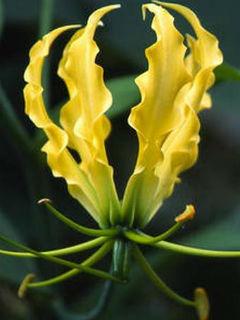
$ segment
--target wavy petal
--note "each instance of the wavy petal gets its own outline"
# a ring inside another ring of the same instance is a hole
[[[185,63],[187,68],[189,72],[192,76],[194,78],[198,73],[200,71],[201,65],[199,57],[199,51],[197,48],[197,40],[191,36],[187,34],[187,41],[190,52],[186,58],[185,59]],[[204,110],[202,109],[207,109],[211,108],[212,104],[211,97],[207,92],[204,92],[202,99],[199,106],[199,111]],[[214,79],[214,75],[210,70],[211,76],[211,78],[209,82],[208,89],[214,83],[215,77]]]
[[[143,6],[154,14],[152,26],[157,35],[157,42],[145,51],[149,66],[148,71],[135,80],[141,92],[142,100],[140,104],[132,109],[129,122],[132,127],[137,131],[139,143],[139,153],[134,173],[129,180],[124,198],[123,207],[126,216],[131,213],[131,221],[138,225],[143,226],[152,218],[161,205],[164,199],[170,196],[173,190],[175,183],[179,181],[178,175],[183,171],[191,167],[197,160],[200,124],[196,113],[203,108],[211,106],[211,100],[206,91],[214,82],[213,69],[222,62],[222,57],[216,38],[203,28],[195,15],[188,9],[182,6],[164,3],[163,5],[176,10],[189,20],[198,36],[197,40],[189,38],[191,54],[185,59],[186,49],[183,44],[183,39],[174,26],[172,16],[164,9],[153,4]]]
[[[153,4],[148,4],[143,6],[143,10],[150,10],[154,15],[152,27],[156,34],[157,40],[153,45],[146,49],[146,56],[148,60],[148,70],[137,78],[136,82],[141,92],[142,99],[139,105],[133,108],[130,115],[129,120],[130,125],[137,131],[139,143],[139,150],[137,162],[134,172],[128,183],[124,197],[123,206],[126,217],[132,206],[132,199],[134,198],[136,202],[135,209],[135,215],[132,211],[132,220],[134,214],[136,220],[137,216],[145,216],[149,215],[149,208],[152,204],[153,198],[159,182],[159,178],[155,174],[155,167],[158,162],[163,160],[163,156],[161,148],[168,133],[176,127],[181,116],[178,107],[174,102],[179,91],[191,78],[187,71],[184,60],[185,56],[186,48],[183,43],[183,37],[174,26],[173,18],[165,9]]]
[[[158,163],[155,169],[155,173],[159,178],[159,182],[158,187],[155,193],[156,195],[155,205],[154,202],[150,211],[156,212],[164,199],[168,197],[172,194],[175,184],[181,180],[178,177],[180,173],[193,166],[197,159],[198,153],[198,144],[200,140],[199,135],[200,125],[199,120],[195,111],[182,103],[183,116],[178,126],[169,134],[162,147],[162,151],[164,155],[163,161]],[[183,95],[179,105],[183,101],[186,94],[184,88],[179,96]]]
[[[95,62],[99,50],[93,38],[96,29],[102,17],[111,10],[119,8],[119,5],[110,5],[96,11],[91,15],[85,28],[76,34],[65,48],[62,60],[59,65],[58,74],[64,81],[68,89],[69,95],[69,101],[62,107],[60,121],[64,129],[68,133],[69,139],[69,145],[80,154],[81,161],[79,167],[83,170],[96,191],[100,208],[101,215],[111,216],[110,219],[112,224],[116,223],[116,219],[120,218],[120,206],[113,179],[113,170],[108,161],[105,148],[105,141],[110,131],[110,122],[104,114],[112,104],[112,97],[110,92],[104,84],[103,73],[103,69],[98,65]]]
[[[85,174],[79,167],[71,155],[67,147],[69,139],[66,132],[52,122],[46,111],[43,99],[43,88],[41,83],[42,73],[42,69],[45,58],[49,53],[49,49],[55,39],[64,31],[77,26],[68,26],[56,29],[46,35],[34,45],[30,51],[30,61],[28,66],[25,71],[24,78],[27,83],[24,89],[25,106],[25,111],[36,126],[44,130],[49,140],[43,147],[42,149],[47,155],[47,161],[52,170],[54,176],[59,177],[63,177],[66,181],[68,185],[69,191],[73,197],[80,201],[83,205],[100,225],[104,225],[107,223],[103,218],[99,216],[96,192],[93,187],[89,182]]]
[[[215,79],[213,71],[216,66],[220,65],[223,61],[223,56],[221,51],[219,48],[219,43],[216,37],[205,29],[204,29],[195,13],[188,8],[184,6],[176,4],[162,2],[158,2],[162,5],[167,8],[174,10],[183,16],[191,25],[194,30],[198,40],[193,39],[195,38],[188,37],[188,42],[190,46],[193,63],[195,64],[195,70],[194,80],[192,84],[191,89],[188,95],[187,103],[197,111],[201,111],[201,102],[203,98],[205,93],[213,84]]]

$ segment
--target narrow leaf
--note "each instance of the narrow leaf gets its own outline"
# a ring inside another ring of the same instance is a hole
[[[215,73],[216,79],[216,83],[218,83],[224,81],[240,81],[240,70],[234,67],[227,63],[223,63],[223,64],[216,68]]]

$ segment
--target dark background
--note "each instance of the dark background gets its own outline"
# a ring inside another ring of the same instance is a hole
[[[23,73],[28,61],[28,50],[44,30],[44,25],[39,29],[44,3],[51,11],[51,1],[29,0],[1,0],[3,8],[3,30],[1,39],[0,62],[0,108],[0,232],[37,249],[44,249],[67,246],[86,240],[83,236],[73,232],[50,216],[44,209],[37,206],[36,201],[42,197],[50,197],[61,211],[87,226],[96,226],[79,204],[67,194],[64,182],[52,177],[39,150],[44,142],[43,135],[36,130],[25,115],[22,91],[24,85]],[[199,161],[192,169],[182,175],[182,183],[176,187],[173,196],[165,202],[159,213],[146,229],[150,234],[158,234],[172,224],[174,217],[189,203],[194,203],[197,210],[196,219],[179,232],[175,241],[211,249],[240,250],[240,178],[240,82],[227,80],[218,83],[211,91],[213,99],[213,108],[201,115],[202,125]],[[98,62],[104,66],[107,83],[113,90],[115,101],[110,113],[113,129],[107,144],[110,160],[115,169],[115,176],[120,195],[133,166],[137,150],[136,134],[129,128],[126,121],[131,106],[138,102],[138,92],[133,82],[129,85],[132,75],[141,73],[147,68],[143,50],[154,41],[154,35],[150,29],[150,16],[145,24],[141,17],[141,5],[143,1],[121,1],[122,9],[109,14],[104,20],[105,28],[99,28],[96,38],[101,49]],[[103,282],[90,276],[82,275],[60,285],[44,290],[30,290],[24,300],[17,299],[17,287],[27,273],[35,272],[40,280],[57,274],[65,269],[41,261],[11,258],[0,256],[0,319],[64,319],[68,320],[81,319],[77,314],[90,308],[96,300]],[[238,259],[213,259],[190,257],[168,253],[155,249],[146,249],[145,253],[155,268],[171,287],[184,296],[191,297],[195,287],[203,285],[208,291],[212,308],[210,320],[240,319],[240,264]],[[106,313],[98,319],[130,320],[143,319],[196,320],[194,312],[170,302],[158,292],[133,263],[131,273],[131,282],[126,286],[115,286]],[[237,68],[240,63],[239,11],[240,5],[237,0],[224,1],[220,0],[178,1],[193,8],[205,26],[218,37],[226,61]],[[99,7],[119,1],[105,1],[55,0],[52,10],[52,27],[75,23],[85,24],[88,15]],[[69,36],[65,35],[57,41],[51,56],[51,79],[48,91],[50,98],[50,112],[57,114],[56,107],[66,96],[66,89],[54,74],[61,51]],[[178,15],[175,23],[187,32],[187,26]],[[110,79],[127,75],[124,81],[114,82]],[[107,261],[100,266],[107,268]],[[58,307],[52,307],[57,300]]]

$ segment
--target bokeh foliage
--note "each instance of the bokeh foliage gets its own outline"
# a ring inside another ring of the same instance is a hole
[[[44,209],[35,205],[38,198],[47,197],[53,199],[55,205],[81,223],[90,226],[94,224],[80,206],[67,193],[63,181],[53,179],[45,163],[45,157],[39,151],[44,141],[43,134],[35,129],[24,114],[24,106],[22,94],[24,69],[28,61],[28,51],[33,42],[52,27],[70,23],[85,23],[88,15],[98,7],[119,1],[91,0],[44,0],[1,0],[1,28],[0,90],[0,127],[1,137],[0,160],[0,232],[12,238],[26,243],[37,249],[45,249],[77,243],[85,239],[54,220]],[[214,103],[213,108],[202,115],[202,138],[199,161],[195,167],[182,176],[183,183],[178,185],[173,196],[167,201],[147,230],[153,234],[157,234],[171,224],[172,220],[183,208],[186,203],[195,203],[197,210],[197,218],[179,233],[176,241],[197,246],[216,249],[240,249],[239,233],[240,227],[240,106],[240,71],[230,65],[239,66],[240,45],[238,20],[240,5],[237,0],[230,0],[227,6],[222,0],[202,1],[182,1],[178,2],[192,7],[203,20],[205,25],[218,36],[227,62],[216,71],[217,84],[212,90]],[[101,51],[99,62],[104,66],[107,83],[113,94],[114,104],[109,113],[113,126],[112,134],[108,141],[108,148],[111,161],[116,169],[115,176],[120,194],[133,167],[137,149],[135,133],[127,126],[127,117],[130,107],[139,100],[139,94],[134,82],[135,75],[144,71],[146,67],[144,49],[155,39],[148,23],[142,22],[140,7],[142,0],[122,1],[123,8],[105,18],[105,27],[98,30],[97,38]],[[0,257],[0,299],[1,319],[59,319],[68,320],[81,319],[78,314],[94,305],[102,285],[101,281],[83,275],[66,283],[44,290],[31,290],[25,301],[19,301],[16,295],[18,285],[26,273],[33,272],[41,279],[62,272],[61,268],[40,261]],[[235,260],[191,258],[148,249],[146,253],[156,269],[171,286],[181,293],[189,297],[196,286],[204,286],[210,293],[212,307],[212,318],[222,320],[237,319],[240,313],[239,308],[240,262]],[[115,286],[106,313],[102,319],[158,319],[195,319],[193,312],[173,304],[159,294],[133,265],[129,286]],[[47,95],[49,108],[53,116],[58,114],[58,108],[66,98],[66,91],[61,81],[53,75],[67,34],[58,41],[50,58],[51,65],[44,70],[49,74]],[[186,29],[181,20],[176,19],[177,24]]]

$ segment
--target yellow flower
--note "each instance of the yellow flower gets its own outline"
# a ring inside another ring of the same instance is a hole
[[[112,104],[112,97],[104,82],[102,69],[95,61],[99,50],[93,38],[102,17],[112,10],[119,8],[119,5],[106,6],[94,12],[90,17],[85,27],[77,31],[66,46],[59,64],[58,73],[68,87],[69,99],[61,108],[59,121],[60,125],[56,125],[47,114],[43,99],[43,88],[41,82],[43,64],[53,42],[61,33],[77,26],[68,26],[56,29],[46,35],[31,48],[30,61],[25,73],[26,86],[24,92],[27,114],[36,126],[44,130],[49,139],[42,149],[47,155],[47,160],[54,176],[64,178],[68,186],[69,193],[80,202],[98,223],[102,229],[119,224],[127,226],[143,227],[147,224],[160,207],[164,199],[170,196],[181,172],[191,167],[197,159],[200,126],[198,116],[198,111],[211,106],[211,99],[207,92],[214,82],[213,69],[222,62],[222,55],[216,38],[202,27],[197,17],[190,9],[177,4],[161,3],[161,5],[151,4],[143,5],[143,15],[148,10],[154,15],[152,27],[156,34],[156,42],[145,51],[148,62],[148,70],[136,79],[142,98],[140,103],[131,110],[129,123],[137,132],[139,144],[138,158],[134,171],[128,182],[122,202],[118,197],[113,179],[113,169],[109,164],[105,148],[105,141],[110,131],[110,123],[105,114]],[[184,42],[184,38],[175,27],[173,17],[165,8],[173,9],[182,15],[190,24],[195,32],[196,38],[187,35],[188,54]],[[79,154],[81,161],[77,163],[70,151],[74,150]]]
[[[28,258],[36,257],[65,266],[68,270],[61,274],[46,280],[33,282],[33,274],[27,275],[20,286],[19,297],[23,296],[27,288],[43,287],[58,283],[83,272],[108,280],[127,284],[132,258],[136,261],[149,278],[166,296],[182,305],[193,308],[197,311],[199,320],[208,319],[209,305],[207,294],[203,288],[196,288],[193,299],[187,299],[174,292],[154,271],[140,250],[141,245],[153,247],[183,254],[227,258],[240,257],[240,251],[219,251],[194,248],[165,241],[171,236],[196,214],[193,205],[187,205],[185,210],[175,218],[175,224],[159,235],[151,236],[140,230],[151,220],[167,197],[172,193],[181,173],[191,167],[197,161],[200,124],[197,112],[212,106],[208,91],[215,81],[213,69],[222,63],[222,56],[216,37],[203,28],[195,14],[189,9],[180,5],[153,1],[159,4],[143,4],[143,18],[148,10],[153,15],[152,28],[156,35],[156,42],[145,50],[149,68],[135,80],[141,94],[141,102],[132,108],[129,118],[129,124],[137,133],[139,144],[138,155],[134,171],[130,177],[122,201],[118,196],[113,178],[113,168],[110,166],[105,148],[105,141],[110,132],[111,126],[105,114],[112,104],[112,95],[104,83],[103,70],[95,61],[99,50],[94,40],[95,32],[103,16],[111,11],[120,7],[119,5],[109,5],[94,12],[88,20],[87,25],[76,32],[66,46],[58,68],[58,74],[66,84],[69,96],[68,100],[61,108],[58,124],[54,123],[47,113],[43,97],[42,75],[43,65],[53,42],[62,32],[79,26],[67,26],[56,29],[46,35],[31,48],[30,61],[24,76],[27,83],[24,89],[26,112],[35,125],[44,131],[48,139],[42,150],[46,153],[48,164],[54,176],[64,178],[70,194],[82,204],[99,225],[100,229],[87,228],[70,219],[53,207],[48,199],[40,200],[53,215],[76,231],[97,238],[73,246],[41,252],[35,250],[1,235],[0,239],[22,251],[0,250],[0,254]],[[175,10],[187,20],[195,33],[195,37],[187,35],[185,39],[175,26],[173,17],[165,8]],[[77,263],[59,257],[95,248],[101,246],[85,260]],[[109,273],[92,267],[106,255],[112,250],[112,265]],[[79,155],[80,161],[75,160],[72,150]],[[108,297],[105,290],[103,296]]]

